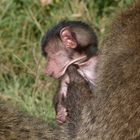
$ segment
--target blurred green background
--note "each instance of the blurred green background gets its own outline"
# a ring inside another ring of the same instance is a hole
[[[54,120],[54,112],[52,106],[52,97],[56,90],[57,82],[51,78],[44,76],[44,69],[46,64],[45,59],[41,55],[40,42],[43,35],[49,28],[57,23],[61,20],[67,19],[76,20],[80,20],[85,21],[91,25],[94,28],[98,35],[99,41],[101,41],[108,29],[113,17],[117,12],[121,12],[122,9],[127,8],[131,4],[133,0],[1,0],[0,3],[0,98],[11,101],[15,105],[20,107],[21,110],[27,112],[31,115],[38,117],[44,120],[48,123],[52,123]]]

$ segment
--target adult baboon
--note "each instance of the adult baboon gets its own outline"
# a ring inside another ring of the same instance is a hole
[[[83,116],[82,117],[81,126],[77,138],[79,140],[85,140],[89,139],[94,140],[136,140],[140,139],[140,2],[137,2],[133,7],[128,10],[123,12],[115,19],[111,29],[111,32],[105,40],[102,47],[101,52],[99,56],[97,74],[98,72],[97,81],[97,85],[95,93],[95,100],[90,102],[85,107],[82,111]],[[94,123],[92,117],[95,116]]]

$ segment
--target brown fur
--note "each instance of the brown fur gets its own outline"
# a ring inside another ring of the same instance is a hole
[[[81,127],[78,133],[78,140],[95,140],[136,140],[140,139],[140,3],[137,3],[134,7],[126,11],[121,13],[115,21],[112,27],[111,32],[105,41],[104,41],[99,59],[97,86],[96,93],[95,91],[96,99],[93,101],[89,102],[89,105],[85,105],[85,109],[82,112],[83,116],[83,121],[81,121]],[[95,116],[95,121],[96,122],[92,123],[92,117]],[[91,106],[91,108],[88,107]]]
[[[55,140],[52,134],[52,130],[48,128],[48,126],[44,123],[38,120],[23,114],[12,107],[10,106],[12,105],[6,102],[2,101],[0,103],[0,140]]]

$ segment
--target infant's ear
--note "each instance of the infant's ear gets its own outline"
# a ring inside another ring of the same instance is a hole
[[[66,27],[62,28],[60,32],[60,36],[61,40],[66,48],[72,48],[73,49],[77,47],[77,43],[76,38],[75,39],[73,35],[72,37],[72,33],[69,27]]]

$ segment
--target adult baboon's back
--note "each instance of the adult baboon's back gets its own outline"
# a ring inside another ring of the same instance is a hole
[[[89,139],[96,140],[132,140],[136,140],[140,139],[140,2],[137,2],[134,7],[128,10],[123,12],[117,17],[112,26],[111,32],[105,40],[102,47],[101,52],[99,56],[97,86],[95,94],[96,98],[95,101],[90,101],[90,106],[92,106],[92,110],[87,104],[83,110],[83,120],[81,123],[81,127],[78,136],[77,140],[85,140]],[[94,124],[92,119],[95,115]]]
[[[52,129],[48,127],[45,123],[32,117],[29,117],[28,115],[22,114],[24,113],[17,111],[13,106],[12,108],[11,103],[7,103],[9,102],[2,100],[0,97],[0,140],[56,140],[52,132]]]

